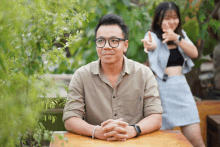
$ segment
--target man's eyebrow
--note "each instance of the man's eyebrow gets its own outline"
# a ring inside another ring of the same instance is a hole
[[[96,38],[102,39],[106,39],[105,37],[103,36],[99,36]],[[107,39],[111,38],[120,38],[117,36],[111,36],[108,38]]]
[[[109,38],[120,38],[117,36],[112,36]]]
[[[102,38],[105,39],[103,38],[105,37],[101,36],[96,37],[101,39]]]

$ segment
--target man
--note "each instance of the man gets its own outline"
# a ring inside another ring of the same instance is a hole
[[[156,80],[152,72],[148,67],[128,59],[122,54],[127,51],[128,45],[128,28],[121,17],[113,14],[109,14],[102,17],[95,29],[96,40],[95,38],[97,53],[100,59],[78,69],[73,76],[69,86],[69,92],[67,98],[67,102],[64,109],[63,119],[67,130],[75,133],[109,141],[118,140],[125,140],[157,130],[162,126],[162,117],[161,113],[163,113]]]

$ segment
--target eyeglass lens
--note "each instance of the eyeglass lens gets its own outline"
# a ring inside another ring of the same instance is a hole
[[[118,47],[119,43],[120,40],[115,38],[111,38],[107,41],[109,41],[109,46],[112,47]],[[97,47],[104,47],[106,43],[106,40],[102,38],[101,39],[97,39],[96,42]]]

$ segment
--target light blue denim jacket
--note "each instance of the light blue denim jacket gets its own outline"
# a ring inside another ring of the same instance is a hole
[[[154,73],[161,79],[165,78],[164,77],[165,68],[166,68],[168,60],[170,53],[169,49],[168,48],[166,43],[162,43],[162,41],[157,37],[155,33],[151,32],[152,38],[153,36],[155,40],[157,44],[157,45],[156,49],[152,50],[153,51],[148,51],[148,57],[150,65],[151,68]],[[184,59],[183,68],[182,73],[185,74],[189,72],[192,68],[194,65],[194,64],[190,57],[187,56],[186,53],[184,53],[182,49],[178,46],[178,48]],[[192,43],[191,41],[186,34],[186,33],[183,29],[182,31],[186,41],[188,41]],[[146,32],[145,37],[149,35]]]

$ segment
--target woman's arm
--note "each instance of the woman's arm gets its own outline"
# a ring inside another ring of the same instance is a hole
[[[181,47],[184,52],[191,58],[197,58],[198,56],[198,51],[195,45],[190,42],[189,42],[182,38],[180,42],[177,43],[177,45]],[[178,39],[175,40],[173,41],[176,41]],[[176,37],[178,38],[178,36]]]
[[[184,52],[191,58],[197,58],[198,56],[198,51],[195,45],[188,41],[186,41],[183,37],[180,42],[177,43],[177,45],[181,47]],[[172,32],[174,31],[170,28],[166,29],[163,29],[164,34],[162,34],[163,40],[164,38],[163,43],[165,43],[169,41],[177,41],[179,36],[179,35],[174,32]],[[186,39],[186,36],[185,37]]]

